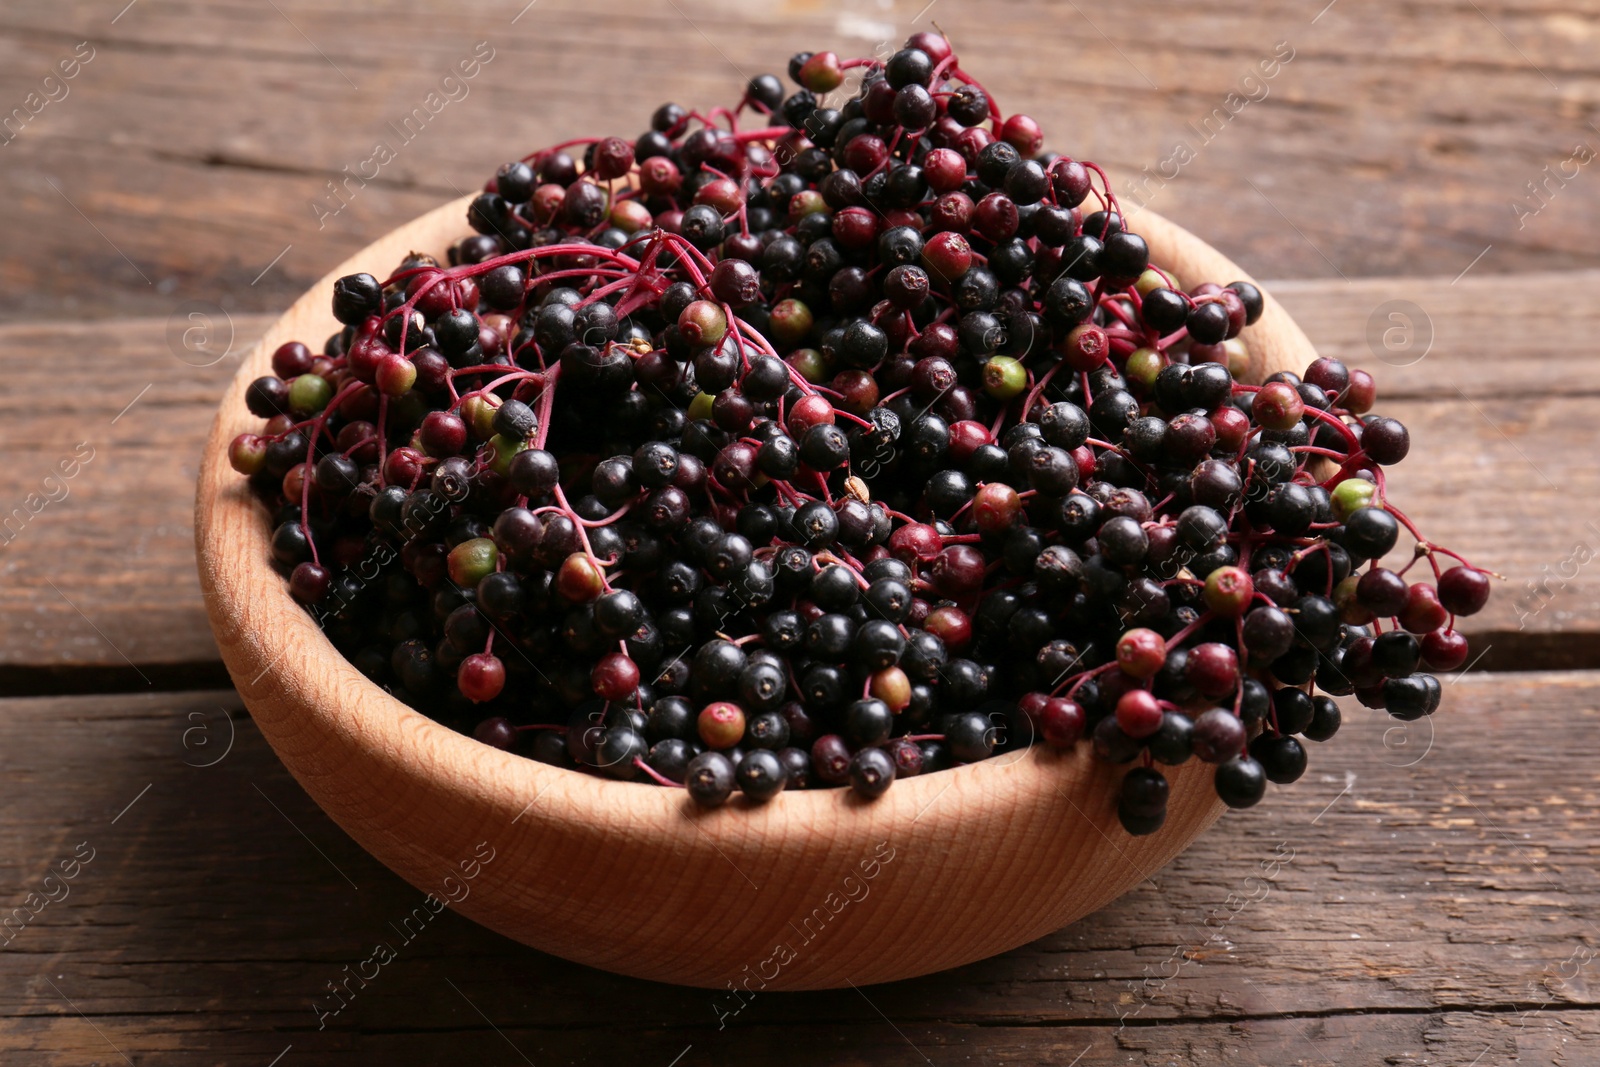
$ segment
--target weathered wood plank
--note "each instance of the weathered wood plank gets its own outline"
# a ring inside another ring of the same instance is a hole
[[[1387,277],[1354,279],[1347,283],[1318,280],[1278,281],[1271,289],[1314,342],[1320,353],[1372,372],[1378,380],[1380,405],[1398,399],[1477,400],[1544,394],[1591,396],[1600,390],[1590,370],[1588,341],[1600,333],[1600,305],[1588,299],[1569,299],[1570,294],[1592,292],[1600,283],[1600,270],[1577,270],[1498,277],[1469,274],[1462,278]]]
[[[865,990],[755,997],[718,1031],[732,1003],[702,991],[615,978],[521,948],[446,912],[405,941],[397,926],[421,896],[364,856],[288,780],[229,693],[25,699],[0,704],[0,882],[14,908],[83,843],[94,856],[0,951],[0,1013],[19,1064],[115,1059],[67,998],[134,1062],[269,1063],[289,1043],[318,1062],[441,1062],[452,1051],[516,1063],[505,1036],[533,1061],[615,1062],[621,1053],[663,1063],[693,1045],[698,1062],[806,1062],[819,1041],[839,1061],[1080,1063],[1583,1062],[1576,1050],[1600,1028],[1600,772],[1570,754],[1587,748],[1600,717],[1600,675],[1470,675],[1449,688],[1436,720],[1387,733],[1398,725],[1349,705],[1342,734],[1314,752],[1309,776],[1253,811],[1233,814],[1147,884],[1094,916],[1015,952],[942,975]],[[344,1007],[325,984],[344,980],[381,940],[398,955]]]
[[[89,666],[103,677],[63,672],[27,685],[98,684],[112,677],[126,688],[193,685],[184,667],[216,661],[193,566],[192,510],[200,447],[220,393],[266,321],[257,315],[236,320],[231,354],[225,356],[228,320],[216,317],[211,350],[190,351],[180,341],[188,318],[78,326],[11,326],[0,330],[0,357],[8,367],[7,384],[0,391],[0,443],[9,458],[0,477],[0,597],[11,621],[0,630],[0,663],[7,667]],[[210,665],[197,680],[213,685],[226,680]]]
[[[419,3],[141,3],[114,21],[100,8],[29,0],[8,5],[0,30],[0,114],[19,106],[81,41],[91,42],[95,57],[2,148],[0,225],[27,236],[0,249],[1,316],[167,314],[181,299],[211,299],[237,310],[282,307],[322,269],[445,195],[477,185],[501,159],[586,132],[635,134],[661,98],[707,107],[734,98],[747,74],[778,68],[799,47],[869,52],[937,19],[1004,106],[1035,113],[1060,148],[1105,163],[1129,183],[1129,195],[1184,223],[1256,273],[1336,278],[1392,274],[1456,275],[1490,245],[1477,273],[1590,266],[1600,224],[1587,166],[1570,160],[1578,144],[1593,145],[1595,10],[1576,3],[1538,10],[1496,4],[1320,5],[1274,0],[1237,15],[1139,0],[1105,13],[1037,0],[965,5],[788,3],[756,6],[725,0],[646,6],[614,0],[544,0],[520,16],[516,1],[440,16]],[[391,130],[482,40],[495,57],[409,142]],[[377,141],[393,141],[397,153],[334,219],[319,219],[311,204],[371,156]],[[289,244],[294,248],[258,282],[257,274]]]
[[[403,1026],[361,1034],[266,1032],[256,1027],[216,1032],[209,1016],[158,1017],[150,1020],[82,1019],[65,1009],[11,1024],[6,1061],[19,1067],[56,1067],[87,1062],[120,1063],[116,1048],[141,1067],[147,1062],[183,1067],[256,1067],[282,1054],[284,1063],[366,1064],[555,1063],[579,1065],[636,1062],[702,1067],[720,1063],[807,1064],[821,1062],[846,1067],[920,1067],[953,1063],[1003,1064],[1012,1067],[1336,1067],[1353,1063],[1419,1067],[1441,1064],[1525,1063],[1551,1067],[1587,1067],[1600,1034],[1600,1011],[1549,1010],[1524,1019],[1522,1007],[1494,1013],[1341,1016],[1218,1022],[1174,1022],[1142,1027],[970,1025],[877,1018],[761,1026],[719,1032],[713,1027],[657,1027],[641,1032],[617,1025],[578,1029],[486,1025],[471,1003],[482,1004],[482,990],[464,984],[470,1004],[440,981],[441,1010],[450,1020],[434,1027]]]
[[[17,324],[0,327],[0,355],[11,369],[0,395],[0,443],[13,458],[0,474],[0,525],[11,516],[10,543],[0,548],[0,610],[16,622],[0,630],[0,669],[31,691],[97,684],[188,686],[221,682],[193,571],[190,515],[198,449],[220,390],[266,319],[251,314],[223,318],[211,312],[211,346],[196,353],[182,346],[187,317],[80,325]],[[1374,359],[1363,338],[1366,320],[1390,283],[1295,282],[1277,286],[1320,348],[1371,368],[1380,380],[1381,409],[1406,421],[1413,431],[1413,455],[1392,473],[1395,496],[1429,536],[1508,577],[1485,613],[1462,623],[1478,649],[1491,648],[1481,667],[1588,666],[1600,662],[1600,602],[1593,573],[1580,560],[1600,550],[1600,517],[1584,503],[1600,497],[1600,471],[1588,460],[1587,431],[1593,407],[1579,339],[1591,332],[1597,311],[1578,300],[1547,314],[1542,308],[1559,275],[1526,277],[1394,282],[1394,291],[1428,308],[1438,334],[1432,351],[1416,365],[1397,368]],[[43,479],[83,441],[96,450],[61,498],[28,516],[27,494],[61,493]],[[222,355],[231,323],[233,352],[211,366],[196,366]]]

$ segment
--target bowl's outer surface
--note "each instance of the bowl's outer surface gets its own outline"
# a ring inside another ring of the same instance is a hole
[[[412,249],[438,254],[465,232],[465,197],[400,228],[352,257],[295,303],[244,360],[214,424],[201,467],[196,518],[200,577],[221,655],[259,728],[301,785],[356,841],[409,882],[504,935],[577,962],[649,979],[717,988],[800,989],[861,985],[925,974],[983,958],[1030,941],[1102,906],[1160,868],[1222,814],[1207,765],[1195,760],[1167,771],[1172,794],[1166,826],[1153,835],[1133,839],[1120,830],[1112,801],[1122,770],[1095,762],[1086,743],[1063,755],[1040,746],[950,771],[901,781],[876,803],[859,803],[845,790],[796,791],[758,808],[736,800],[720,810],[700,811],[680,791],[589,777],[495,750],[432,722],[370,683],[334,649],[269,564],[268,514],[226,462],[226,445],[236,434],[259,429],[242,402],[245,385],[270,369],[270,352],[287,339],[317,344],[337,327],[328,302],[333,278],[361,270],[383,277]],[[1140,221],[1154,259],[1186,283],[1245,279],[1244,271],[1185,231],[1146,211]],[[1244,333],[1257,374],[1304,367],[1315,354],[1301,331],[1269,296],[1263,319]]]

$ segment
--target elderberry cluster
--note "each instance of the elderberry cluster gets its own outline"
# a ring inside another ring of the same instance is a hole
[[[1304,773],[1306,740],[1326,740],[1340,727],[1339,694],[1407,720],[1435,711],[1441,687],[1419,667],[1458,668],[1467,652],[1453,619],[1484,606],[1488,576],[1422,538],[1387,498],[1383,470],[1409,451],[1406,427],[1373,413],[1373,379],[1330,358],[1251,386],[1242,334],[1264,313],[1265,297],[1252,283],[1178,285],[1125,224],[1101,168],[1044,150],[1036,122],[1001,111],[939,35],[917,34],[885,63],[804,52],[791,60],[792,94],[771,74],[752,79],[738,107],[702,114],[663,104],[640,137],[577,140],[502,166],[474,201],[447,264],[414,252],[383,282],[361,273],[337,281],[331,307],[343,327],[320,350],[287,342],[245,397],[265,429],[235,439],[229,457],[274,510],[273,558],[338,649],[402,701],[489,744],[585,772],[684,786],[698,803],[769,799],[785,788],[844,785],[875,798],[895,781],[1041,741],[1127,766],[1114,804],[1130,833],[1152,833],[1166,816],[1166,767],[1194,758],[1214,763],[1216,793],[1238,808]],[[1380,565],[1405,529],[1418,545],[1400,571]],[[1424,559],[1436,584],[1406,578]]]

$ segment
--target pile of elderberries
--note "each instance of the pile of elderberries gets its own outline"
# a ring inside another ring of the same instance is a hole
[[[233,441],[229,458],[273,509],[272,557],[338,650],[404,702],[490,745],[614,778],[683,786],[701,804],[768,800],[786,788],[848,786],[869,799],[908,778],[1038,742],[1127,766],[1113,803],[1127,831],[1148,834],[1163,824],[1169,785],[1159,769],[1195,758],[1213,764],[1217,795],[1240,808],[1305,772],[1306,747],[1339,729],[1338,694],[1409,720],[1437,709],[1440,683],[1418,668],[1458,668],[1467,652],[1453,620],[1485,605],[1489,576],[1424,538],[1387,497],[1383,470],[1410,449],[1404,425],[1373,413],[1374,380],[1331,359],[1251,385],[1241,334],[1263,314],[1264,295],[1249,282],[1182,284],[1153,263],[1097,165],[1045,151],[1037,122],[1001,109],[938,35],[920,33],[885,62],[802,52],[789,62],[792,94],[771,74],[752,79],[736,109],[658,107],[643,135],[576,140],[502,166],[475,199],[447,264],[412,253],[385,282],[363,273],[340,278],[331,297],[341,328],[320,347],[284,343],[246,397],[266,427]],[[1398,571],[1380,565],[1404,530],[1416,548]]]

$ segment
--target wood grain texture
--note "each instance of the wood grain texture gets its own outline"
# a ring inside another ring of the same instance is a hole
[[[1230,814],[1157,876],[1090,917],[996,958],[937,976],[850,991],[754,995],[738,1012],[728,995],[619,978],[527,949],[446,911],[407,938],[398,928],[423,898],[347,838],[298,790],[230,692],[0,700],[0,775],[12,787],[0,829],[0,904],[15,908],[82,841],[96,851],[61,901],[47,905],[0,951],[0,1010],[8,1066],[120,1062],[107,1038],[137,1063],[263,1065],[292,1044],[286,1063],[522,1063],[505,1039],[535,1063],[668,1063],[692,1044],[681,1063],[987,1063],[1085,1065],[1472,1063],[1587,1065],[1600,1024],[1600,934],[1591,918],[1600,904],[1600,773],[1569,755],[1590,745],[1600,717],[1600,677],[1586,672],[1470,676],[1450,686],[1441,713],[1395,737],[1392,722],[1343,700],[1348,721],[1338,737],[1314,750],[1309,775],[1248,812]],[[380,941],[398,954],[341,1009],[327,989],[372,956]]]
[[[17,107],[79,42],[91,41],[96,57],[0,151],[0,226],[26,236],[0,248],[0,316],[167,315],[181,299],[210,299],[235,311],[279,309],[336,261],[446,196],[478,186],[503,160],[582,133],[637,134],[660,99],[704,107],[733,101],[749,74],[778,69],[800,47],[867,53],[937,19],[1005,107],[1036,114],[1058,148],[1107,164],[1124,182],[1156,174],[1139,196],[1168,217],[1185,220],[1259,275],[1335,278],[1401,274],[1454,276],[1491,245],[1475,273],[1592,266],[1600,223],[1592,166],[1567,163],[1578,144],[1600,146],[1593,127],[1600,79],[1592,54],[1600,23],[1593,5],[1346,1],[1330,6],[1278,0],[1226,10],[1135,0],[1105,11],[1042,0],[893,1],[699,0],[639,5],[618,0],[542,0],[524,13],[521,0],[462,7],[420,0],[280,0],[276,3],[142,0],[120,17],[100,5],[14,0],[0,19],[0,114]],[[409,142],[392,130],[480,40],[496,57]],[[369,158],[380,139],[397,152],[334,218],[320,220],[311,205]],[[1294,57],[1265,80],[1258,64],[1273,61],[1282,41]],[[1180,144],[1195,158],[1174,165]]]
[[[1166,825],[1139,840],[1114,837],[1114,769],[1094,762],[1086,745],[1060,757],[1041,748],[902,783],[871,805],[843,791],[800,791],[754,809],[700,812],[679,792],[581,776],[482,746],[410,710],[369,681],[335,651],[271,567],[266,511],[225,459],[228,442],[261,423],[244,409],[244,391],[282,342],[324,335],[336,327],[326,297],[336,277],[364,270],[384,278],[409,251],[443,252],[459,234],[467,196],[401,227],[331,271],[271,326],[245,360],[224,398],[202,456],[195,520],[201,588],[222,657],[254,718],[297,779],[345,830],[390,867],[419,887],[469,853],[476,833],[505,826],[506,858],[483,876],[464,912],[489,927],[567,958],[636,976],[714,988],[754,971],[775,989],[829,988],[926,974],[1006,950],[1098,908],[1164,864],[1215,820],[1223,809],[1201,764],[1174,772]],[[1181,228],[1149,212],[1142,227],[1153,257],[1183,283],[1244,276],[1240,268]],[[1263,317],[1241,337],[1257,374],[1304,367],[1315,355],[1303,333],[1268,294]],[[842,880],[869,866],[883,881],[849,911],[833,907]],[[629,881],[649,876],[673,888],[663,898],[641,901]],[[835,935],[813,951],[807,915]],[[927,939],[929,922],[949,932]],[[771,886],[759,901],[745,891]]]
[[[1545,309],[1554,286],[1600,283],[1600,273],[1503,278],[1425,279],[1271,283],[1271,289],[1320,351],[1350,360],[1378,375],[1381,408],[1413,428],[1413,455],[1394,471],[1397,498],[1428,534],[1508,577],[1483,614],[1461,621],[1476,650],[1490,648],[1480,668],[1600,667],[1600,592],[1593,567],[1567,564],[1580,545],[1600,551],[1600,513],[1584,502],[1600,499],[1600,472],[1586,458],[1593,400],[1582,340],[1600,326],[1600,307],[1578,299]],[[0,511],[9,514],[81,440],[98,449],[60,502],[44,507],[0,552],[0,612],[14,624],[0,628],[0,678],[31,693],[112,682],[126,689],[224,684],[193,569],[189,517],[201,441],[228,379],[269,320],[235,314],[204,356],[168,343],[172,320],[0,326],[0,356],[9,371],[0,393],[0,442],[17,460],[0,470]],[[1364,334],[1373,309],[1389,299],[1408,299],[1427,310],[1436,337],[1425,359],[1403,368],[1381,361],[1368,348]],[[1463,486],[1509,486],[1520,506],[1462,506]],[[231,320],[233,352],[213,367],[193,367],[219,352]],[[1505,377],[1507,366],[1536,366],[1541,373]],[[113,426],[120,409],[154,383]]]

